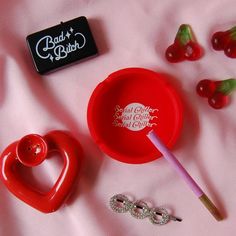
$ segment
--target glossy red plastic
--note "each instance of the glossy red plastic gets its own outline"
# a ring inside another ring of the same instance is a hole
[[[38,165],[44,161],[47,155],[48,151],[47,143],[46,142],[41,136],[35,134],[31,134],[22,138],[18,143],[16,149],[16,154],[18,159],[22,164],[26,166],[31,167]]]
[[[119,161],[127,163],[145,163],[156,159],[161,156],[160,152],[151,144],[146,135],[150,130],[154,129],[169,148],[173,146],[179,136],[182,125],[182,119],[183,113],[182,104],[178,95],[172,86],[168,82],[168,78],[164,75],[142,68],[127,68],[113,73],[106,79],[96,87],[89,101],[87,117],[88,121],[88,125],[92,136],[99,147],[103,151],[108,155]]]
[[[75,183],[78,174],[81,167],[83,156],[83,152],[81,146],[77,140],[67,132],[61,131],[52,131],[42,137],[35,134],[31,134],[24,137],[22,139],[11,144],[5,149],[1,155],[0,161],[1,179],[10,192],[23,201],[32,207],[44,213],[48,213],[56,211],[63,203],[67,197]],[[19,173],[19,168],[23,166],[32,167],[37,165],[46,160],[50,153],[55,151],[58,152],[63,159],[63,168],[56,182],[49,192],[43,193],[35,188],[35,186],[31,186],[22,179]]]

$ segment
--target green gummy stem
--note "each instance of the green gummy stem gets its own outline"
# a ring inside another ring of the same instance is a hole
[[[236,26],[235,26],[231,28],[230,31],[230,37],[232,40],[236,40]]]
[[[183,24],[185,25],[181,25],[177,33],[176,38],[180,43],[182,45],[186,45],[190,40],[191,42],[193,38],[192,35],[191,29],[189,25]]]
[[[232,79],[229,79],[222,81],[217,89],[217,91],[218,91],[224,94],[225,95],[229,95],[232,91],[236,89],[236,79],[230,78]]]

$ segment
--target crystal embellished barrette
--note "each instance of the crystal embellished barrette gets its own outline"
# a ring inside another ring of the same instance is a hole
[[[163,225],[167,223],[171,220],[180,222],[183,220],[179,218],[171,215],[170,216],[166,209],[162,207],[149,208],[147,204],[143,201],[137,200],[139,201],[131,202],[125,195],[121,194],[118,194],[113,196],[110,200],[110,206],[113,211],[119,213],[124,213],[129,211],[132,216],[138,219],[143,219],[148,217],[152,224]]]

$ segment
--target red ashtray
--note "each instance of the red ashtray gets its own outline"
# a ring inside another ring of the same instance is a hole
[[[102,151],[111,157],[122,162],[135,164],[149,162],[161,157],[161,153],[156,149],[146,136],[150,130],[155,130],[164,143],[170,148],[173,146],[179,136],[182,125],[183,111],[180,99],[173,87],[169,84],[165,76],[149,70],[141,68],[126,68],[113,73],[106,79],[96,87],[90,99],[88,106],[88,111],[87,115],[89,128],[92,136],[99,147]]]

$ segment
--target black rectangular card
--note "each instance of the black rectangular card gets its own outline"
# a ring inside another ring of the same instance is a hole
[[[82,16],[66,22],[62,22],[57,25],[35,33],[28,35],[26,39],[37,71],[41,74],[43,74],[56,69],[63,66],[86,58],[92,56],[96,55],[98,51],[86,17]]]

